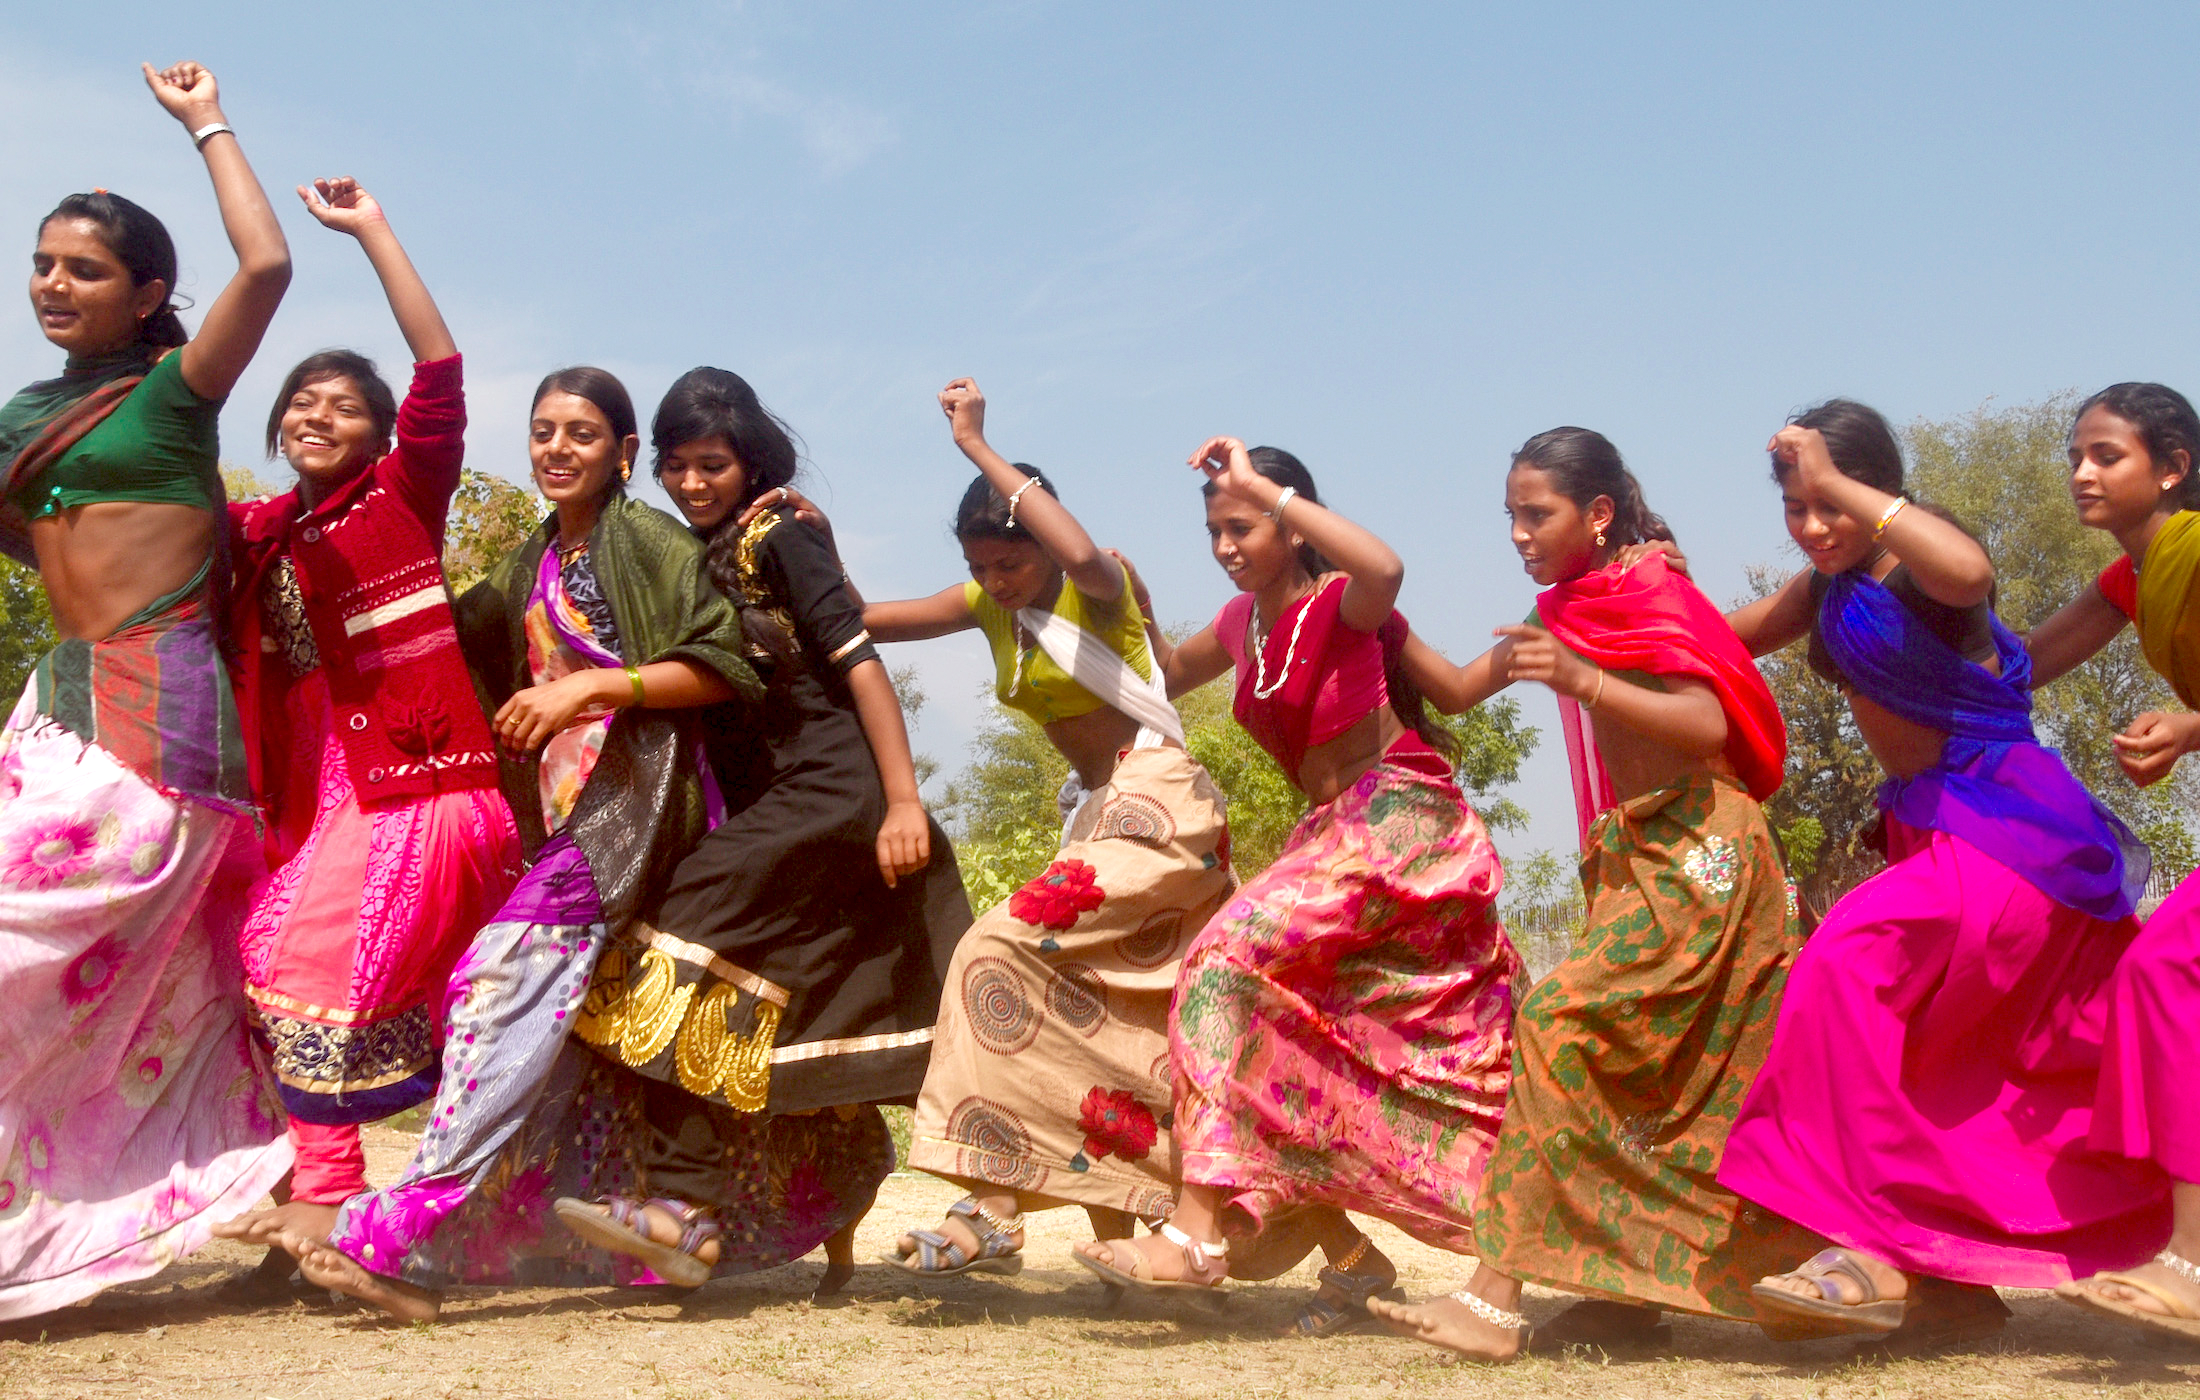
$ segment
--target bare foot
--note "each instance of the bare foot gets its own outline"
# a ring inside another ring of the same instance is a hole
[[[294,1233],[316,1241],[325,1240],[336,1219],[339,1208],[338,1204],[302,1202],[294,1200],[268,1210],[251,1213],[214,1225],[211,1232],[215,1237],[279,1247],[279,1236],[286,1232]]]
[[[1508,1361],[1516,1357],[1522,1348],[1525,1327],[1504,1328],[1478,1315],[1455,1296],[1444,1296],[1417,1304],[1402,1304],[1371,1297],[1365,1306],[1392,1331],[1481,1361]]]
[[[311,1283],[342,1293],[379,1308],[402,1322],[434,1321],[440,1313],[441,1295],[400,1280],[371,1273],[339,1250],[324,1244],[309,1244],[298,1257],[301,1272]]]
[[[824,1242],[827,1259],[826,1269],[814,1292],[812,1297],[829,1297],[839,1293],[852,1279],[855,1271],[854,1254],[854,1242],[856,1231],[862,1217],[861,1213]]]
[[[295,1259],[286,1251],[278,1246],[270,1248],[254,1270],[228,1278],[216,1291],[220,1301],[242,1307],[289,1306],[294,1300],[290,1282],[298,1267]]]

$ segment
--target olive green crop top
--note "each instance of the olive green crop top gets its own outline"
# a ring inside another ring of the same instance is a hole
[[[181,377],[181,353],[170,353],[160,360],[121,404],[68,451],[17,492],[14,502],[32,519],[98,501],[170,503],[213,509],[225,499],[218,468],[218,416],[222,403],[198,396]]]
[[[965,584],[966,604],[986,636],[996,665],[996,694],[1000,702],[1043,725],[1089,713],[1107,704],[1076,682],[1027,635],[1021,639],[1030,645],[1019,647],[1013,616],[994,602],[975,581]],[[1142,679],[1151,680],[1154,667],[1141,612],[1127,585],[1118,600],[1104,602],[1087,597],[1065,577],[1052,609],[1057,616],[1083,627],[1105,641]]]

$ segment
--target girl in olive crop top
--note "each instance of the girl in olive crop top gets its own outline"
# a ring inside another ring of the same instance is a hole
[[[940,1016],[914,1121],[910,1163],[969,1190],[940,1223],[903,1234],[887,1262],[927,1277],[1020,1270],[1024,1209],[1084,1205],[1098,1237],[1115,1237],[1174,1208],[1168,1007],[1183,949],[1231,888],[1222,794],[1181,745],[1182,724],[1161,693],[1145,615],[1126,564],[1098,548],[1037,472],[1008,462],[985,442],[983,395],[968,379],[953,381],[938,396],[959,447],[982,473],[964,495],[954,527],[972,578],[929,597],[867,605],[863,623],[877,642],[916,640],[976,628],[988,638],[999,702],[1040,725],[1070,771],[1057,800],[1064,820],[1062,844],[1042,870],[971,925],[946,971]],[[1046,819],[1035,812],[988,814],[1013,822]],[[800,514],[819,521],[813,507],[790,495]]]

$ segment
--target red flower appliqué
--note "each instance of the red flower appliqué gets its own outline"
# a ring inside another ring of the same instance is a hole
[[[1085,1134],[1084,1151],[1094,1158],[1112,1154],[1127,1162],[1143,1160],[1157,1141],[1158,1128],[1154,1115],[1127,1090],[1107,1091],[1095,1085],[1082,1101],[1079,1128]]]
[[[1104,891],[1095,883],[1095,869],[1085,862],[1071,859],[1055,861],[1045,872],[1011,895],[1009,905],[1011,914],[1020,921],[1054,930],[1065,930],[1071,927],[1083,913],[1099,907],[1105,897]]]

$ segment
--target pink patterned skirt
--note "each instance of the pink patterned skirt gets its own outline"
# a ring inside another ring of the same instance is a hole
[[[1186,955],[1176,994],[1171,1041],[1176,1068],[1175,1131],[1184,1181],[1216,1188],[1257,1227],[1287,1206],[1319,1204],[1375,1215],[1438,1247],[1471,1254],[1473,1210],[1484,1166],[1495,1143],[1510,1081],[1512,998],[1523,968],[1495,913],[1502,868],[1482,824],[1451,780],[1385,761],[1303,821],[1273,865],[1245,885],[1203,929]]]
[[[211,1225],[249,1210],[291,1166],[274,1088],[251,1044],[235,959],[235,916],[259,859],[247,822],[159,790],[105,752],[40,715],[28,692],[0,737],[0,1319],[36,1315],[156,1272],[207,1242]]]
[[[520,872],[520,847],[510,808],[496,789],[438,793],[366,810],[357,799],[320,670],[293,685],[286,708],[293,748],[286,784],[316,801],[314,822],[299,848],[252,891],[242,942],[247,991],[269,1044],[285,1104],[293,1118],[316,1124],[352,1124],[378,1119],[432,1097],[436,1085],[444,990],[459,956],[508,895]]]

